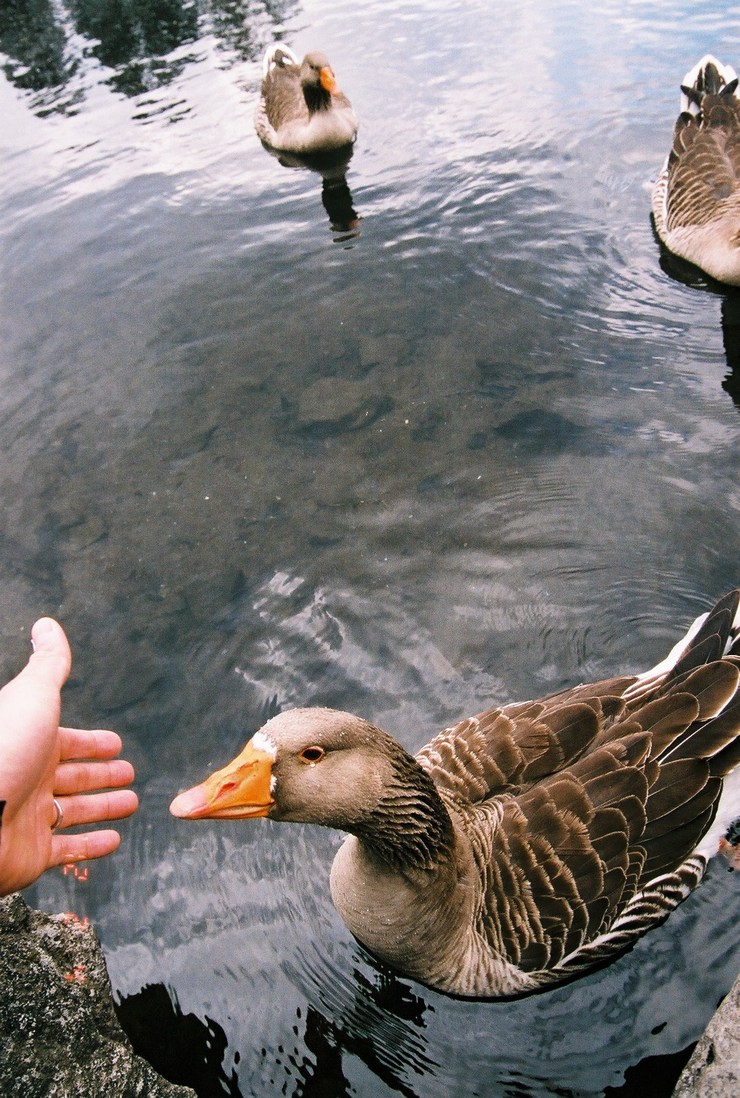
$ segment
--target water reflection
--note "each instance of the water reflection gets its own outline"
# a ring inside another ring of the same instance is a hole
[[[660,267],[672,280],[682,285],[709,295],[709,300],[713,300],[717,297],[721,297],[721,330],[728,371],[722,382],[722,387],[730,396],[734,404],[740,409],[740,291],[715,281],[699,268],[685,260],[669,252],[655,234],[653,220],[651,215],[651,222],[656,240],[660,247]]]
[[[19,90],[36,92],[66,85],[78,71],[79,59],[67,57],[67,35],[51,0],[11,0],[0,6],[0,50],[8,56],[3,65],[4,74]]]
[[[366,1027],[356,1027],[353,1033],[343,1026],[339,1026],[329,1020],[313,1007],[309,1005],[303,1039],[313,1061],[304,1059],[299,1068],[299,1073],[303,1077],[293,1092],[294,1098],[325,1098],[330,1095],[340,1098],[356,1093],[343,1069],[343,1052],[353,1053],[381,1080],[393,1091],[410,1098],[416,1098],[416,1092],[405,1084],[400,1076],[384,1062],[383,1053],[388,1051],[388,1046]]]
[[[227,1076],[222,1066],[227,1043],[223,1028],[207,1016],[204,1021],[191,1013],[183,1013],[176,995],[161,984],[146,984],[140,991],[120,998],[116,1005],[116,1013],[137,1054],[149,1061],[157,1071],[171,1082],[189,1086],[196,1090],[199,1098],[243,1098],[233,1071]]]
[[[119,0],[69,0],[69,13],[75,32],[90,40],[91,53],[104,65],[120,71],[119,88],[127,94],[138,94],[140,89],[133,73],[143,69],[142,61],[163,57],[185,43],[192,43],[198,31],[198,6],[190,0],[128,0],[127,4]],[[131,69],[130,84],[124,79],[129,65]],[[161,82],[170,82],[164,75]]]
[[[302,1033],[296,1025],[292,1031],[301,1038],[291,1059],[292,1067],[284,1073],[294,1077],[294,1088],[288,1092],[295,1098],[342,1098],[356,1094],[347,1065],[348,1059],[356,1058],[392,1092],[401,1094],[408,1098],[417,1098],[417,1091],[404,1080],[410,1066],[420,1075],[438,1066],[424,1057],[419,1058],[418,1051],[408,1039],[409,1031],[406,1025],[394,1025],[394,1011],[400,1009],[403,1021],[410,1008],[413,1022],[418,1025],[426,1007],[424,1002],[390,977],[388,982],[381,976],[374,986],[356,970],[357,994],[353,1009],[340,1017],[333,1017],[330,1011],[324,1013],[309,1002],[303,1023],[301,1008],[296,1009],[296,1018],[302,1023]],[[284,1066],[276,1056],[278,1067]],[[364,995],[369,997],[373,1010]]]
[[[348,146],[325,154],[303,155],[275,150],[263,143],[264,149],[278,160],[280,164],[287,168],[310,171],[318,174],[322,178],[321,200],[329,219],[335,242],[342,243],[360,236],[360,219],[353,205],[353,198],[346,180],[347,169],[353,154],[354,146]]]
[[[723,387],[740,411],[740,292],[729,292],[723,299],[721,308],[723,340],[728,368],[728,373],[723,381]]]
[[[426,1017],[434,1008],[406,982],[373,958],[361,946],[355,945],[364,968],[357,963],[350,974],[338,972],[336,988],[342,987],[340,997],[322,980],[308,1000],[321,1005],[321,1011],[309,1005],[306,1028],[306,1044],[317,1053],[310,1039],[312,1030],[315,1037],[320,1036],[331,1058],[355,1057],[392,1091],[415,1098],[416,1090],[408,1085],[409,1076],[435,1076],[440,1066],[431,1055],[425,1035]],[[294,981],[300,982],[300,973],[293,972]],[[314,1025],[309,1027],[312,1012]]]
[[[8,80],[22,91],[35,93],[34,110],[39,115],[76,113],[89,91],[83,80],[93,58],[107,73],[103,82],[125,97],[134,97],[168,85],[180,77],[187,66],[200,58],[194,47],[205,35],[213,35],[225,63],[256,60],[264,47],[265,27],[279,26],[298,5],[296,0],[119,0],[67,0],[66,4],[47,0],[8,0],[0,6],[0,51],[6,55],[3,70]]]

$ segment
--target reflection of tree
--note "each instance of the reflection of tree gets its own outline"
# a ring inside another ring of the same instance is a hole
[[[37,92],[47,88],[66,84],[76,71],[79,63],[65,59],[66,36],[63,29],[56,19],[50,0],[4,0],[0,5],[0,49],[9,59],[3,66],[4,75],[21,90]]]
[[[91,52],[103,65],[114,70],[115,75],[110,79],[111,86],[129,96],[169,83],[183,70],[185,62],[181,58],[177,63],[165,62],[163,58],[181,45],[191,42],[197,37],[198,15],[196,6],[180,0],[71,0],[70,11],[78,33],[92,41]]]
[[[292,1051],[282,1045],[262,1049],[265,1069],[274,1074],[275,1093],[288,1094],[288,1079],[293,1078],[292,1098],[346,1098],[355,1093],[345,1074],[344,1056],[355,1056],[391,1090],[408,1098],[417,1098],[416,1091],[404,1080],[408,1070],[421,1074],[439,1066],[425,1056],[425,1045],[419,1031],[423,1028],[427,1004],[391,974],[380,973],[377,984],[372,984],[357,971],[356,998],[340,1021],[334,1020],[309,1003],[302,1034],[297,1024],[292,1031],[296,1043]],[[160,984],[153,984],[121,999],[115,1009],[136,1053],[148,1060],[165,1079],[194,1088],[200,1098],[243,1098],[234,1069],[227,1075],[224,1065],[228,1039],[222,1027],[206,1015],[204,1022],[192,1013],[183,1014],[175,994]],[[285,1073],[286,1081],[280,1089],[276,1078]],[[239,1052],[234,1052],[233,1063],[239,1064]]]
[[[66,4],[47,0],[0,0],[0,50],[9,58],[2,71],[19,90],[38,92],[64,88],[80,70],[83,56],[92,56],[111,72],[107,83],[128,97],[171,83],[196,55],[172,57],[173,52],[194,43],[205,34],[213,34],[223,55],[234,62],[256,60],[270,37],[270,28],[283,23],[298,0],[154,0],[67,0]],[[84,41],[81,52],[73,57],[69,34],[78,34]],[[70,104],[57,94],[52,110],[68,111]],[[47,109],[43,97],[36,105]],[[74,97],[75,101],[83,94],[81,88]]]
[[[94,54],[106,67],[117,68],[135,59],[148,58],[165,55],[184,43],[192,40],[197,36],[198,14],[196,5],[182,0],[70,0],[70,11],[78,33],[94,41],[92,48]]]
[[[239,61],[254,60],[261,55],[265,47],[265,37],[258,32],[265,23],[280,26],[298,5],[298,0],[266,0],[260,3],[253,0],[211,0],[201,5],[221,49],[232,54]]]

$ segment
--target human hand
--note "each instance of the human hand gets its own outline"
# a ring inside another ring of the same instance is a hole
[[[113,852],[121,842],[118,832],[109,828],[71,835],[63,833],[65,828],[81,824],[95,824],[124,818],[135,812],[139,801],[134,791],[125,788],[135,777],[132,764],[116,758],[123,744],[115,732],[104,730],[87,731],[59,726],[62,687],[71,669],[71,651],[62,627],[51,618],[41,618],[31,629],[34,651],[24,669],[0,691],[0,801],[6,801],[0,824],[0,895],[31,885],[47,869],[71,862],[102,857]],[[63,816],[58,820],[55,799]]]

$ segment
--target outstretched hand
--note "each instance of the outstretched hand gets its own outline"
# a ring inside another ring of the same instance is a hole
[[[71,669],[71,651],[62,627],[51,618],[41,618],[32,628],[33,653],[24,669],[0,691],[0,801],[6,802],[0,823],[0,895],[31,885],[47,868],[112,854],[121,841],[117,830],[101,829],[75,834],[64,833],[67,827],[122,819],[134,813],[139,803],[134,791],[124,788],[134,779],[132,764],[116,758],[122,747],[120,736],[109,730],[86,731],[59,726],[61,704],[60,691]],[[62,811],[61,820],[54,801]]]

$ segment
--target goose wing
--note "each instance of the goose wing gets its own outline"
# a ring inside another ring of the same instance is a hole
[[[667,166],[666,211],[665,222],[667,231],[704,225],[725,211],[729,214],[733,208],[740,217],[740,101],[733,93],[703,96],[699,113],[682,112],[677,121]]]
[[[464,802],[475,804],[506,792],[518,792],[544,776],[561,769],[583,752],[595,737],[605,721],[624,712],[626,705],[621,696],[628,687],[637,681],[636,676],[624,676],[568,690],[550,698],[489,709],[442,731],[415,756],[441,790]]]
[[[281,53],[266,70],[262,83],[260,110],[273,130],[278,131],[288,123],[301,122],[308,123],[309,113],[302,88],[300,76],[300,66],[293,57],[286,57]]]
[[[493,950],[524,971],[541,973],[540,982],[563,980],[620,952],[653,923],[661,921],[700,881],[706,862],[699,854],[715,853],[726,824],[719,819],[717,834],[706,843],[723,794],[723,778],[740,763],[740,592],[734,591],[696,623],[666,661],[642,675],[609,680],[565,692],[543,701],[489,711],[442,733],[417,756],[457,811],[470,842],[481,882],[477,929]]]

